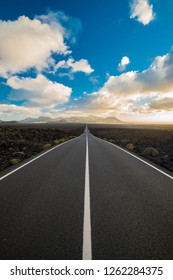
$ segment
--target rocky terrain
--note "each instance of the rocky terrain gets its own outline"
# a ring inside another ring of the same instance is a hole
[[[30,125],[14,124],[2,125],[1,123],[0,128],[0,171],[8,167],[16,164],[23,160],[32,156],[53,146],[80,135],[84,132],[85,125],[73,124],[68,125],[62,124],[34,124]]]

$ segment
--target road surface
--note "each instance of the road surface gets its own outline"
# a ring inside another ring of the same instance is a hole
[[[69,141],[45,153],[28,160],[15,167],[0,174],[0,259],[80,259],[173,259],[173,174],[142,161],[119,148],[93,136],[87,128],[80,137]]]

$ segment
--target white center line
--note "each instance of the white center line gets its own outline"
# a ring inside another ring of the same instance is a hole
[[[86,132],[86,157],[85,176],[85,186],[84,205],[84,215],[83,234],[83,260],[91,260],[92,258],[92,252],[91,233],[91,224],[90,205],[90,195],[89,176],[89,162],[88,143],[88,132]],[[86,128],[87,130],[87,127]]]

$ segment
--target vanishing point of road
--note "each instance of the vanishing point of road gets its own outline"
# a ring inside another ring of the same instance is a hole
[[[116,146],[93,136],[87,128],[81,136],[62,144],[19,164],[18,166],[0,173],[0,259],[55,259],[59,260],[94,259],[106,260],[121,259],[173,259],[173,174],[151,163],[131,154]]]

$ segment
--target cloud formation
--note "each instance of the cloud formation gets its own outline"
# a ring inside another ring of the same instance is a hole
[[[0,104],[0,119],[9,120],[20,120],[25,118],[29,116],[35,117],[39,117],[41,112],[39,108],[32,108],[24,106],[19,106],[12,104]]]
[[[31,68],[35,68],[39,71],[50,66],[55,63],[51,56],[53,53],[61,54],[65,55],[69,53],[69,47],[64,43],[65,29],[58,22],[54,22],[44,23],[38,19],[31,19],[25,16],[20,16],[17,20],[13,21],[0,21],[0,76],[5,77],[11,74],[22,72],[26,71]]]
[[[84,98],[79,106],[88,109],[88,108],[104,112],[108,111],[112,111],[126,114],[127,113],[135,113],[140,111],[140,113],[145,113],[155,111],[168,111],[173,110],[172,103],[173,105],[173,49],[170,52],[163,56],[159,56],[155,58],[153,62],[148,69],[141,72],[137,71],[133,71],[127,72],[117,76],[110,76],[107,81],[101,89],[97,92],[90,94],[85,94]]]
[[[66,69],[70,69],[70,71],[71,73],[82,72],[88,75],[92,73],[95,70],[93,69],[92,69],[90,64],[89,63],[86,59],[80,59],[79,61],[75,61],[71,56],[67,61],[63,60],[64,61],[59,61],[56,65],[54,69],[55,73],[58,69],[62,68]]]
[[[159,98],[153,101],[149,104],[149,108],[150,110],[163,111],[173,111],[173,96],[171,97],[169,97]]]
[[[89,79],[89,80],[94,86],[98,84],[99,84],[99,76],[91,76]]]
[[[155,17],[155,13],[153,11],[153,5],[150,5],[149,0],[132,0],[132,2],[130,4],[130,10],[131,8],[130,14],[130,18],[132,19],[136,19],[136,20],[144,25],[148,25]]]
[[[125,56],[123,57],[122,57],[121,61],[118,65],[118,71],[122,72],[127,69],[126,68],[130,63],[130,61],[129,57]]]
[[[27,107],[38,108],[39,111],[43,108],[51,109],[68,102],[72,92],[72,88],[50,80],[43,75],[42,72],[52,73],[52,68],[66,68],[70,69],[70,75],[73,75],[73,73],[81,71],[87,74],[94,72],[87,60],[83,59],[75,61],[71,56],[67,61],[63,60],[58,63],[56,61],[57,55],[67,55],[71,53],[66,42],[67,41],[73,44],[76,42],[76,34],[82,30],[82,26],[80,20],[68,16],[64,13],[59,11],[55,12],[49,11],[46,15],[36,16],[33,20],[26,16],[22,16],[15,20],[4,21],[0,20],[0,77],[6,78],[6,84],[13,89],[7,98],[9,101],[21,101],[22,106],[19,106],[19,111],[24,110],[27,112]],[[36,77],[27,77],[33,69],[36,71]],[[10,107],[13,112],[16,108],[15,105]]]
[[[20,78],[16,76],[10,77],[7,81],[7,85],[14,89],[15,91],[10,95],[10,99],[19,101],[20,100],[24,101],[25,105],[35,107],[37,106],[43,108],[53,108],[56,106],[67,103],[69,100],[72,90],[71,88],[63,85],[56,82],[53,82],[49,80],[44,76],[40,74],[38,74],[36,78]]]
[[[49,10],[47,14],[45,15],[36,16],[35,18],[39,20],[43,23],[45,23],[52,26],[54,23],[59,24],[59,27],[63,34],[64,38],[68,39],[68,43],[69,41],[71,45],[76,43],[77,35],[81,32],[83,28],[80,19],[72,17],[67,15],[62,11],[55,11]]]

